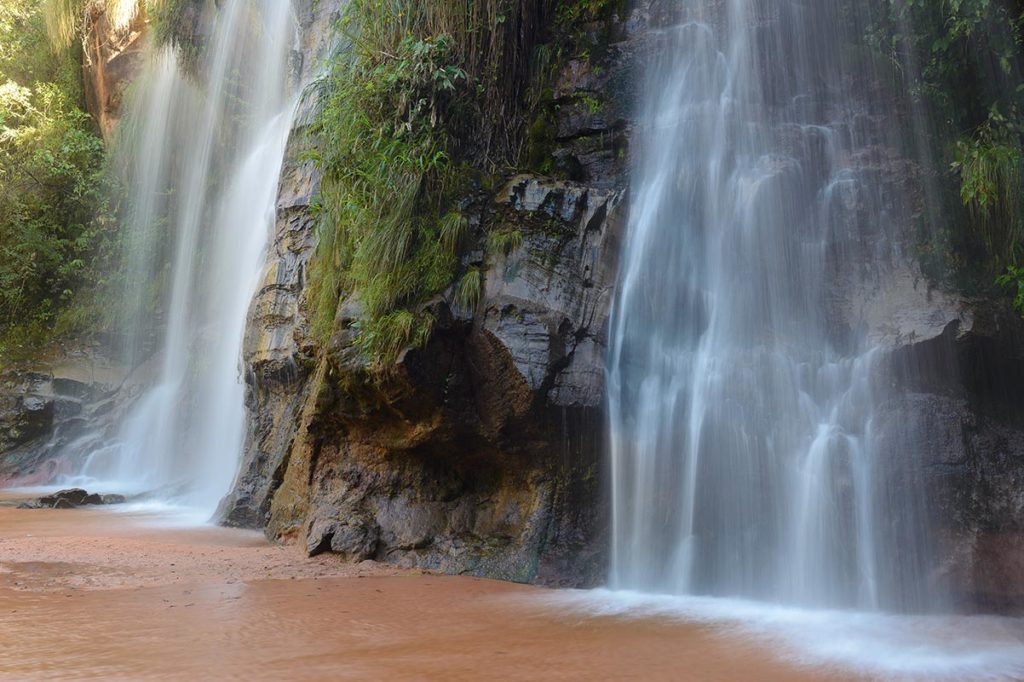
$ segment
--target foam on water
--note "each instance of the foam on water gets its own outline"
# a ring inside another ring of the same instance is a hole
[[[765,647],[784,660],[803,666],[839,669],[889,680],[954,680],[958,682],[1024,679],[1024,620],[997,616],[905,615],[852,611],[811,609],[739,599],[661,595],[602,589],[587,591],[559,591],[542,596],[543,604],[590,617],[611,617],[635,619],[667,619],[710,626],[730,636],[738,636]]]
[[[178,498],[157,492],[146,490],[134,480],[101,480],[84,476],[70,476],[59,479],[55,484],[39,486],[23,486],[4,489],[7,493],[35,497],[50,495],[67,488],[81,488],[101,494],[114,493],[125,495],[128,499],[125,503],[84,508],[93,511],[131,516],[133,523],[162,528],[185,528],[201,526],[216,526],[215,520],[211,518],[208,509],[191,504],[187,498]]]

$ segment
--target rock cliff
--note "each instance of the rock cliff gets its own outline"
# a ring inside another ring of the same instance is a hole
[[[98,425],[111,423],[120,406],[137,393],[138,386],[127,386],[124,371],[93,350],[74,349],[0,374],[0,486],[28,486],[50,484],[61,475],[74,473],[81,464],[81,458],[99,438],[103,430]]]
[[[551,96],[535,114],[546,128],[532,144],[545,167],[560,177],[530,173],[508,176],[497,191],[466,198],[472,236],[462,262],[481,273],[481,294],[470,308],[450,291],[428,304],[438,322],[426,346],[405,351],[385,381],[369,376],[349,332],[338,332],[326,348],[318,348],[310,336],[305,299],[305,269],[316,243],[311,207],[319,184],[315,166],[301,160],[308,124],[316,106],[316,90],[308,92],[292,140],[281,186],[276,237],[262,285],[253,304],[244,353],[251,420],[244,461],[236,488],[222,507],[230,524],[265,526],[270,537],[301,541],[311,553],[327,551],[461,573],[564,584],[592,584],[603,576],[603,358],[624,215],[629,73],[635,37],[628,25],[613,19],[582,39],[602,42],[602,56],[563,59]],[[337,329],[347,330],[346,317],[358,317],[359,302],[353,299],[340,308]],[[308,33],[317,34],[327,9],[304,15]],[[503,247],[487,247],[487,233],[509,235]]]

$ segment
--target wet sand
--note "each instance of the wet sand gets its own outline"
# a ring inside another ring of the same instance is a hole
[[[707,626],[665,621],[581,616],[544,603],[545,589],[487,580],[431,575],[369,563],[350,565],[329,556],[307,559],[298,548],[269,546],[260,534],[216,528],[171,529],[147,525],[138,517],[101,510],[21,510],[0,508],[0,679],[224,680],[667,680],[717,682],[840,680],[852,678],[825,671],[796,670],[774,659],[770,652]]]

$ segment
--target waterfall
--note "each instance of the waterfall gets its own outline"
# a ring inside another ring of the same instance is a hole
[[[202,24],[211,28],[200,57],[180,55],[171,47],[155,50],[128,110],[122,155],[129,172],[130,225],[126,301],[126,336],[130,339],[128,355],[137,361],[146,355],[147,330],[160,327],[164,338],[148,363],[154,379],[123,420],[116,437],[96,449],[87,461],[82,475],[132,491],[156,491],[157,496],[211,513],[233,482],[242,449],[245,417],[240,359],[247,309],[257,285],[274,220],[277,186],[297,98],[290,61],[298,30],[291,3],[284,0],[227,0],[209,8]],[[155,299],[162,316],[157,325],[148,319]]]
[[[932,556],[923,485],[901,485],[914,475],[913,451],[877,435],[880,412],[892,389],[885,379],[889,354],[860,323],[836,310],[844,288],[870,278],[901,255],[876,165],[867,160],[878,147],[898,142],[892,116],[872,105],[866,85],[872,78],[846,49],[863,35],[864,19],[839,0],[686,0],[680,21],[660,32],[644,90],[631,212],[611,330],[608,376],[613,510],[611,586],[649,592],[748,598],[808,606],[916,611],[932,606],[927,582]]]

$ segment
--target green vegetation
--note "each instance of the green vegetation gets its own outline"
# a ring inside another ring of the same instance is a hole
[[[50,41],[56,50],[65,50],[71,47],[83,30],[82,22],[89,4],[87,0],[44,0],[42,9]],[[126,28],[140,11],[148,7],[162,4],[160,0],[103,0],[102,4],[108,23],[116,30]]]
[[[951,205],[946,212],[952,217],[943,244],[932,244],[928,247],[944,254],[945,265],[955,265],[961,279],[972,277],[1009,287],[1019,293],[1024,287],[1019,265],[1024,257],[1024,193],[1021,184],[1024,159],[1024,83],[1021,70],[1024,6],[1019,0],[898,0],[882,4],[881,17],[870,33],[871,42],[902,72],[911,97],[926,102],[935,112],[931,143],[949,172],[941,177],[957,184],[961,207]],[[1016,304],[1024,315],[1024,297],[1016,296]]]
[[[152,34],[158,44],[177,43],[180,57],[187,66],[197,64],[203,48],[203,37],[196,34],[196,13],[186,11],[190,6],[196,9],[209,0],[41,0],[47,33],[55,53],[72,49],[73,45],[87,31],[90,14],[101,10],[109,28],[118,31],[128,28],[140,14],[144,14]]]
[[[488,233],[487,238],[487,252],[493,255],[507,255],[521,246],[523,239],[522,232],[518,229],[498,229]]]
[[[472,267],[463,275],[455,289],[454,300],[455,304],[465,310],[470,311],[476,308],[482,294],[483,288],[483,278],[480,269],[476,267]]]
[[[316,307],[315,331],[323,340],[332,333],[335,309],[341,293],[356,292],[367,316],[362,339],[368,352],[389,359],[420,334],[420,325],[428,322],[396,307],[443,290],[450,282],[455,271],[460,219],[442,219],[462,181],[449,151],[454,145],[442,122],[445,117],[457,115],[467,76],[460,68],[451,63],[450,38],[415,40],[405,37],[387,50],[357,53],[338,62],[326,84],[329,93],[324,104],[320,130],[325,143],[319,159],[324,168],[320,241],[312,292]]]
[[[556,20],[560,26],[568,28],[578,28],[586,23],[595,21],[607,16],[613,10],[624,4],[618,0],[566,0],[559,3]]]
[[[354,295],[364,311],[357,327],[362,348],[374,371],[385,372],[403,348],[427,341],[434,321],[421,304],[452,286],[458,274],[460,248],[469,230],[459,202],[487,182],[486,173],[472,168],[494,169],[513,162],[520,155],[522,123],[518,105],[528,69],[524,55],[533,47],[522,42],[539,27],[543,1],[530,9],[507,0],[461,3],[445,0],[423,4],[412,0],[353,0],[339,28],[347,40],[322,83],[322,108],[316,128],[316,160],[325,173],[321,190],[319,246],[310,271],[314,332],[323,343],[333,333],[338,302]],[[479,296],[479,274],[465,273],[457,295],[466,301]]]
[[[81,325],[92,325],[99,306],[91,302],[89,293],[104,285],[104,260],[111,250],[109,237],[114,222],[107,201],[103,146],[88,115],[81,108],[82,95],[80,55],[75,48],[52,50],[47,37],[47,21],[36,0],[0,0],[0,254],[0,362],[36,345],[51,334],[76,331]]]

